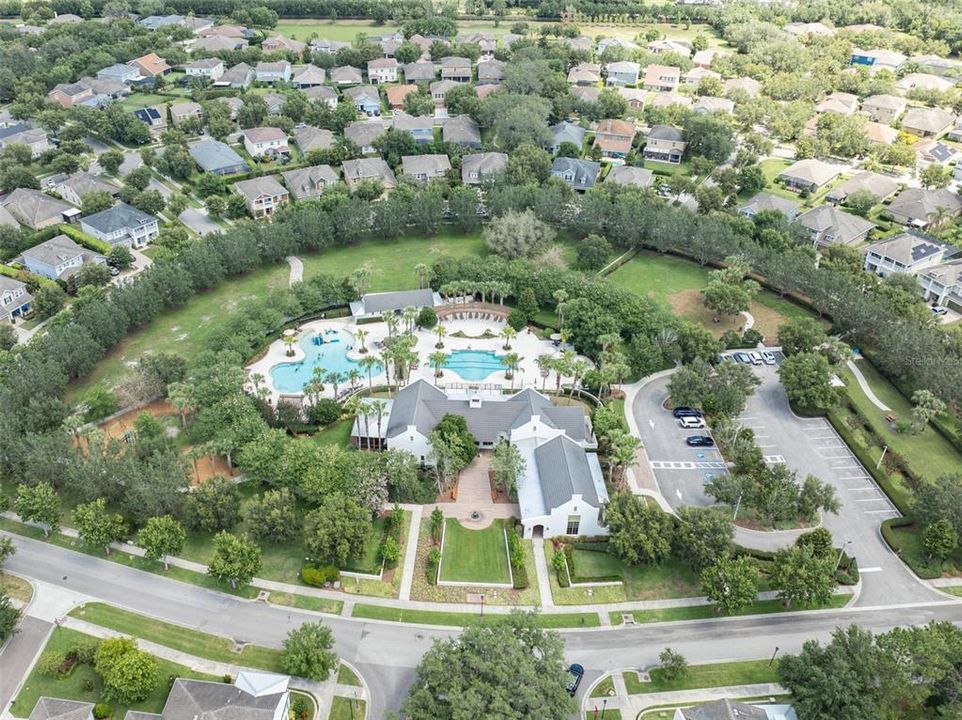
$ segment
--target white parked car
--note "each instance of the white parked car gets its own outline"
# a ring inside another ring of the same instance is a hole
[[[705,427],[704,419],[700,417],[683,417],[679,419],[681,427],[685,429],[697,429]]]
[[[753,351],[749,353],[749,357],[753,365],[763,365],[763,360],[761,354]]]
[[[775,355],[769,351],[762,351],[761,355],[763,362],[767,365],[776,365],[776,360]]]

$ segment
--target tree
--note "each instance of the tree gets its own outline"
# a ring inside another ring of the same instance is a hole
[[[933,481],[921,483],[915,488],[915,514],[923,525],[933,524],[943,519],[950,520],[957,534],[962,536],[962,474],[946,474],[938,477]]]
[[[166,205],[164,197],[158,190],[147,190],[137,194],[132,200],[131,204],[138,209],[148,214],[156,215],[162,212]]]
[[[693,155],[704,157],[717,165],[724,163],[734,150],[734,143],[732,130],[728,123],[717,115],[710,113],[701,114],[692,112],[684,121],[683,130],[689,153]]]
[[[290,541],[301,532],[293,494],[287,487],[265,492],[261,497],[252,499],[247,506],[245,512],[248,527],[252,536],[258,539],[278,543]]]
[[[753,559],[747,555],[734,558],[722,555],[716,562],[703,570],[701,576],[702,590],[708,599],[715,603],[718,609],[726,615],[735,614],[751,606],[755,601],[758,590],[758,569]]]
[[[111,149],[102,153],[98,158],[98,162],[103,169],[112,174],[116,174],[123,163],[124,159],[124,154],[119,150]]]
[[[16,331],[12,325],[5,323],[0,326],[0,351],[10,351],[17,345],[18,337]]]
[[[706,306],[718,313],[724,315],[734,315],[748,310],[754,297],[760,289],[758,283],[752,280],[743,280],[743,273],[741,269],[733,266],[719,270],[711,271],[709,284],[702,292]]]
[[[552,157],[548,152],[539,146],[528,144],[523,144],[510,153],[504,179],[507,185],[522,186],[531,183],[543,184],[551,175]]]
[[[545,630],[538,625],[536,615],[516,612],[495,623],[469,626],[458,636],[438,641],[426,652],[418,666],[412,689],[403,707],[405,717],[415,720],[452,720],[470,717],[474,718],[497,717],[503,720],[521,720],[536,717],[540,720],[563,720],[575,712],[576,706],[565,690],[566,679],[562,640],[557,633]]]
[[[734,529],[728,512],[720,508],[685,506],[679,512],[679,520],[674,539],[676,551],[680,556],[687,559],[697,568],[704,568],[721,558],[728,556],[731,552]]]
[[[94,191],[84,194],[81,200],[81,214],[84,216],[100,212],[109,208],[114,204],[114,200],[111,194],[106,191]]]
[[[492,455],[492,468],[495,473],[495,484],[510,495],[516,491],[518,479],[525,473],[526,464],[517,447],[503,438],[495,446]]]
[[[928,424],[938,416],[946,412],[947,407],[945,403],[929,390],[921,389],[914,392],[911,398],[913,404],[912,417],[912,424],[913,432],[917,434],[923,432]]]
[[[873,207],[879,202],[879,198],[872,192],[866,189],[859,189],[845,197],[844,204],[851,212],[862,217],[866,217]]]
[[[429,93],[421,91],[410,92],[405,96],[403,104],[405,112],[413,116],[426,116],[433,115],[435,108],[433,99]]]
[[[578,265],[581,269],[589,271],[596,271],[601,269],[607,263],[612,251],[612,246],[605,237],[595,234],[590,234],[578,243],[577,252],[577,259]]]
[[[105,286],[110,280],[109,268],[99,263],[88,262],[83,264],[72,278],[72,282],[78,289],[89,286],[96,288]]]
[[[39,319],[43,320],[51,317],[59,312],[63,308],[66,301],[66,294],[62,288],[56,284],[43,284],[38,289],[34,295],[32,306]]]
[[[800,353],[810,353],[815,351],[820,345],[826,341],[827,337],[822,325],[815,318],[807,317],[798,317],[790,320],[779,327],[778,334],[778,340],[786,357]]]
[[[186,542],[186,533],[182,525],[172,516],[167,515],[149,518],[147,522],[137,535],[137,545],[144,549],[146,558],[163,561],[165,570],[169,568],[167,556],[180,554]]]
[[[111,701],[126,704],[132,704],[144,700],[155,688],[158,677],[158,669],[156,661],[151,655],[138,649],[131,638],[108,638],[99,644],[94,656],[94,667],[104,682],[104,698]]]
[[[59,531],[61,513],[59,499],[54,489],[49,483],[42,482],[32,486],[21,484],[17,486],[17,495],[14,502],[14,509],[23,521],[39,523],[43,528],[45,537],[49,537],[50,533]]]
[[[341,493],[333,493],[326,498],[317,509],[307,515],[305,527],[306,538],[305,543],[313,559],[318,562],[343,567],[363,554],[365,545],[371,529],[371,520],[369,511],[359,505],[352,499]]]
[[[95,501],[77,506],[73,513],[74,524],[82,541],[92,547],[102,547],[108,556],[111,544],[120,540],[126,535],[126,529],[123,517],[118,514],[112,514],[107,511],[105,498],[99,498]]]
[[[129,248],[124,245],[117,244],[111,247],[107,258],[108,264],[121,270],[125,270],[130,268],[133,262],[133,256]]]
[[[919,172],[919,178],[920,182],[924,188],[943,188],[948,186],[952,178],[952,172],[950,168],[941,165],[937,163],[931,163]]]
[[[835,560],[830,557],[818,557],[812,548],[807,546],[793,546],[779,550],[775,553],[770,581],[771,586],[778,589],[779,597],[784,603],[785,607],[828,604],[835,589]]]
[[[289,632],[283,644],[282,666],[285,673],[315,681],[326,681],[337,664],[337,656],[332,650],[334,643],[333,635],[329,627],[320,622],[307,622]]]
[[[637,565],[642,563],[655,564],[667,558],[670,554],[673,526],[672,517],[657,507],[648,506],[644,499],[627,492],[620,492],[615,494],[609,503],[606,514],[609,530],[609,544],[614,554],[629,565]]]
[[[215,554],[208,566],[208,574],[219,581],[229,583],[235,590],[239,584],[246,586],[261,568],[261,549],[249,539],[232,534],[222,530],[214,538]]]
[[[821,413],[833,407],[838,399],[838,393],[831,383],[831,367],[826,357],[818,353],[804,352],[787,357],[778,368],[778,375],[792,405],[805,413]]]
[[[491,221],[483,230],[482,235],[488,248],[499,255],[511,259],[533,256],[551,242],[555,236],[554,230],[535,216],[531,210],[519,211],[510,211]]]
[[[187,524],[191,527],[209,532],[231,529],[240,519],[241,499],[236,484],[221,475],[208,480],[189,493],[186,504]]]
[[[922,534],[922,542],[930,559],[935,558],[941,563],[958,547],[959,537],[951,522],[946,519],[942,519],[926,526]]]
[[[13,605],[11,599],[6,593],[0,592],[0,644],[5,643],[7,639],[13,635],[19,621],[21,613],[19,609]]]

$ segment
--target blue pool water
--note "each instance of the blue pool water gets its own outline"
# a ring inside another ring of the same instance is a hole
[[[460,350],[455,350],[448,354],[443,367],[456,373],[463,379],[467,381],[479,381],[483,380],[493,373],[504,371],[506,367],[501,357],[492,351]]]
[[[298,362],[286,362],[278,364],[269,369],[273,385],[280,392],[295,393],[302,392],[305,384],[312,379],[314,368],[320,366],[326,372],[339,372],[345,374],[355,367],[365,379],[367,374],[360,365],[347,357],[348,349],[354,344],[354,338],[349,332],[337,330],[329,330],[322,333],[311,333],[302,337],[298,344],[305,355],[304,359]],[[372,370],[375,376],[382,371],[379,365]]]

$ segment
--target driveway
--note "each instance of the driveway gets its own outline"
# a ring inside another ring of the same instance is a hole
[[[84,140],[85,142],[98,157],[105,152],[112,148],[112,147],[103,141],[92,136],[87,136]]]
[[[826,514],[822,519],[838,544],[850,541],[845,551],[857,558],[862,575],[862,591],[857,603],[864,606],[932,600],[936,595],[907,569],[882,539],[879,528],[883,520],[900,515],[825,418],[801,418],[792,413],[774,365],[753,368],[762,382],[739,419],[746,428],[751,428],[768,462],[784,462],[802,478],[811,474],[834,486],[842,506],[839,515]],[[724,471],[705,464],[722,460],[716,451],[709,451],[690,468],[693,452],[683,445],[683,436],[695,431],[682,431],[669,413],[660,407],[667,396],[667,377],[645,387],[638,395],[632,409],[661,492],[672,506],[712,504],[702,489],[705,475]]]
[[[180,214],[179,218],[186,226],[198,234],[203,235],[222,232],[222,228],[210,218],[206,211],[189,206]]]
[[[17,631],[0,650],[0,715],[7,709],[22,681],[43,647],[53,627],[52,623],[25,614]]]

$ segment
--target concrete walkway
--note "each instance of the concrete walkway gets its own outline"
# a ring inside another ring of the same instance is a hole
[[[741,315],[744,317],[745,321],[742,332],[752,329],[755,323],[755,318],[750,312],[746,311],[741,311]]]
[[[554,603],[551,590],[548,567],[544,550],[544,538],[537,537],[532,540],[534,558],[538,585],[541,605],[544,608],[553,607]]]
[[[408,507],[412,514],[406,543],[402,579],[399,594],[399,601],[409,601],[412,588],[420,526],[423,512],[421,505],[413,505]]]
[[[866,379],[853,360],[849,360],[846,364],[855,377],[860,387],[870,401],[880,410],[884,412],[891,412],[891,408],[884,404],[876,395]]]
[[[8,707],[19,691],[31,669],[42,651],[54,627],[53,623],[42,619],[25,615],[19,624],[18,630],[0,649],[0,717],[4,720],[11,717]]]
[[[304,269],[303,262],[295,256],[288,256],[286,260],[290,267],[289,284],[291,287],[297,283],[302,282]]]

